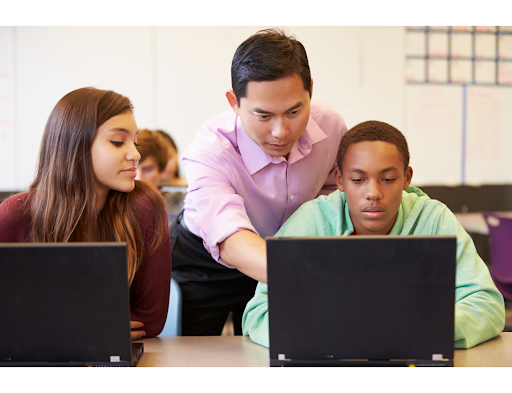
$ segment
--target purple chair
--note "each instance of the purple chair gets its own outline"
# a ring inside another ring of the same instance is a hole
[[[502,216],[489,212],[482,212],[489,230],[489,241],[491,260],[491,275],[497,288],[506,299],[512,300],[512,218]]]

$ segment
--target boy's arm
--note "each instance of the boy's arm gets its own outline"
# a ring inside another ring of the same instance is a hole
[[[457,234],[457,259],[455,303],[455,348],[469,348],[496,336],[503,330],[505,322],[505,314],[503,297],[494,284],[487,267],[478,254],[471,238],[458,222],[452,212],[446,208],[443,217],[439,224],[439,234]]]
[[[250,337],[252,341],[262,346],[269,347],[269,332],[268,309],[268,293],[267,284],[259,282],[256,288],[255,295],[247,304],[242,317],[242,323],[243,335]]]

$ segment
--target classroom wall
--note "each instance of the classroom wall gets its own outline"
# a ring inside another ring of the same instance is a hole
[[[264,26],[245,27],[0,27],[0,140],[4,153],[0,157],[0,190],[22,190],[27,188],[33,178],[40,141],[46,120],[55,103],[65,94],[77,88],[88,86],[114,90],[129,97],[134,104],[136,121],[140,128],[160,128],[172,134],[181,152],[190,144],[199,125],[221,111],[229,109],[224,93],[231,87],[230,64],[236,47],[246,38]],[[461,184],[460,95],[460,87],[439,87],[432,93],[428,87],[407,85],[405,75],[405,42],[406,32],[404,27],[295,27],[285,27],[306,46],[314,81],[313,96],[328,102],[343,116],[349,128],[364,120],[379,120],[387,122],[402,130],[409,140],[415,184]],[[500,101],[500,162],[507,170],[496,170],[487,179],[485,174],[477,178],[477,182],[505,183],[512,182],[512,159],[505,153],[512,134],[506,109],[511,89],[502,88],[498,96],[490,87],[492,99]],[[472,145],[479,146],[480,139],[486,140],[485,130],[480,130]],[[482,170],[482,163],[474,160],[469,164]],[[440,116],[443,108],[448,108],[454,113]],[[440,106],[432,117],[432,104]],[[466,174],[466,184],[472,184],[472,178]],[[486,154],[493,157],[491,145]]]

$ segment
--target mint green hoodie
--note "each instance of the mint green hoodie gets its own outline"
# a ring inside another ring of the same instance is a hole
[[[488,268],[478,255],[472,240],[458,222],[454,215],[443,203],[431,199],[418,188],[411,186],[407,191],[403,191],[402,198],[396,221],[389,235],[455,235],[457,239],[457,251],[455,321],[455,348],[470,348],[497,335],[503,330],[505,322],[505,312],[503,298],[491,279]],[[354,231],[344,193],[336,191],[327,196],[321,196],[302,205],[283,225],[276,235],[284,237],[317,236],[348,236]],[[249,336],[256,343],[268,347],[269,343],[268,318],[267,285],[259,281],[256,289],[255,296],[249,301],[245,309],[242,321],[243,334]]]

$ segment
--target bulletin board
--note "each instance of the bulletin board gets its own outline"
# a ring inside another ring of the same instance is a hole
[[[406,78],[408,83],[471,84],[481,86],[491,85],[512,86],[512,27],[504,26],[445,26],[427,27],[408,27],[406,34]]]
[[[406,27],[405,61],[406,65],[406,127],[414,166],[419,170],[415,180],[418,184],[434,185],[467,185],[512,184],[512,110],[512,28],[500,26],[438,26],[434,27]]]

